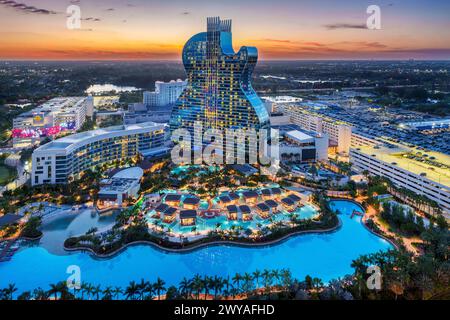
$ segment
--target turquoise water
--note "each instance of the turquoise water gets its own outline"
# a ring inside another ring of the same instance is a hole
[[[67,211],[66,214],[62,214],[58,217],[51,220],[47,223],[43,223],[41,229],[43,232],[43,237],[39,240],[39,245],[47,250],[51,253],[59,255],[63,254],[67,254],[63,247],[65,239],[84,234],[92,228],[96,228],[100,231],[110,228],[115,224],[117,214],[112,212],[105,213],[100,215],[96,212],[89,209],[79,213],[75,213],[70,210]]]
[[[349,218],[354,209],[361,210],[355,203],[344,201],[331,202],[332,209],[341,211],[342,226],[338,231],[327,234],[313,234],[296,236],[277,245],[258,248],[246,248],[226,245],[212,246],[184,254],[163,252],[150,246],[139,246],[131,247],[110,260],[98,260],[85,253],[76,253],[68,255],[55,255],[40,247],[32,247],[21,250],[8,262],[0,264],[0,288],[14,282],[20,291],[29,290],[38,287],[48,289],[50,283],[54,283],[67,279],[66,268],[71,265],[78,265],[81,269],[81,280],[94,284],[126,286],[132,280],[140,281],[141,277],[154,282],[158,276],[166,281],[166,285],[177,285],[183,277],[189,278],[196,274],[216,275],[225,276],[265,269],[290,269],[294,277],[302,279],[307,274],[318,277],[326,281],[352,273],[351,262],[360,255],[390,249],[391,245],[386,241],[368,232],[361,224],[360,217]]]

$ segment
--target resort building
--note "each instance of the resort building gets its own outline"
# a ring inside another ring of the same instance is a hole
[[[281,201],[282,205],[289,211],[293,211],[296,207],[296,205],[295,201],[288,197],[284,197],[286,198],[282,198]]]
[[[162,203],[158,205],[154,210],[156,214],[158,217],[162,217],[164,212],[171,207],[168,206],[170,205],[164,204],[166,203]]]
[[[168,207],[167,209],[162,212],[162,219],[164,223],[171,223],[175,221],[176,219],[176,215],[177,209],[172,207]]]
[[[117,173],[111,178],[102,180],[100,184],[100,190],[98,194],[98,205],[102,207],[122,206],[124,200],[128,198],[138,198],[139,194],[138,194],[140,187],[140,181],[143,175],[143,170],[138,167],[133,167],[131,168],[125,169]]]
[[[368,135],[358,131],[354,131],[352,132],[351,141],[351,148],[355,148],[367,146],[374,146],[380,142],[374,137]]]
[[[138,156],[144,157],[151,157],[158,156],[167,152],[164,139],[166,126],[149,122],[137,125],[111,127],[75,134],[52,141],[36,149],[32,155],[32,185],[49,184],[65,184],[74,179],[78,179],[87,170],[119,161],[133,159]]]
[[[182,196],[179,194],[167,194],[164,199],[164,202],[170,206],[177,207],[181,206],[180,205]]]
[[[271,213],[273,214],[278,212],[279,210],[279,205],[276,201],[272,200],[266,200],[264,203],[271,209]]]
[[[197,212],[196,210],[183,210],[179,212],[180,224],[183,226],[192,226],[196,224]]]
[[[258,193],[254,191],[244,191],[242,195],[245,203],[253,203],[253,204],[257,202],[258,198]]]
[[[45,103],[27,112],[21,114],[13,119],[13,127],[12,132],[14,148],[26,148],[40,143],[46,137],[54,137],[66,133],[74,132],[80,129],[85,121],[86,117],[92,117],[93,113],[93,97],[61,97],[52,99]]]
[[[171,105],[173,105],[186,87],[188,82],[180,79],[177,80],[171,80],[170,82],[156,81],[155,84],[155,91],[152,92],[148,91],[144,91],[143,96],[143,101],[144,105],[150,108],[157,107],[165,107]]]
[[[311,133],[311,135],[298,130],[293,130],[285,133],[285,141],[280,144],[279,151],[282,159],[293,156],[301,162],[307,162],[326,161],[328,158],[328,146],[329,140],[327,135]]]
[[[200,201],[201,200],[197,197],[193,196],[188,196],[190,197],[186,197],[183,201],[183,208],[188,209],[198,209]]]
[[[251,210],[249,206],[247,205],[240,205],[239,208],[239,218],[244,221],[247,221],[252,219]]]
[[[201,123],[204,131],[211,128],[216,129],[253,129],[268,128],[269,122],[269,116],[264,104],[254,90],[251,84],[251,76],[257,62],[258,54],[257,49],[253,47],[243,47],[235,54],[232,44],[231,20],[221,20],[217,17],[207,19],[207,31],[195,35],[185,44],[182,55],[184,65],[188,78],[188,83],[186,88],[178,99],[173,110],[170,123],[171,131],[180,128],[187,128],[193,137],[194,131],[194,123]]]
[[[238,207],[235,205],[228,205],[227,208],[227,216],[228,220],[237,220],[238,218]]]
[[[325,134],[329,136],[331,146],[336,146],[336,152],[346,154],[348,154],[350,149],[352,132],[352,126],[349,124],[311,111],[296,105],[284,107],[284,114],[290,115],[292,123],[298,125],[305,130]]]
[[[450,158],[448,155],[431,151],[424,154],[416,149],[408,147],[404,145],[391,143],[387,144],[379,143],[374,146],[367,146],[351,149],[350,160],[354,168],[358,173],[368,169],[370,174],[387,177],[396,185],[410,190],[418,194],[424,195],[439,204],[443,211],[450,215]]]
[[[257,213],[261,218],[266,219],[270,216],[271,212],[271,208],[266,204],[264,203],[260,203],[256,205],[256,209],[255,207]]]

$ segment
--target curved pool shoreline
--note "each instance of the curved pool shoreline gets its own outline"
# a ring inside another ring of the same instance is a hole
[[[21,292],[39,287],[47,289],[50,284],[65,280],[69,276],[66,272],[67,268],[74,265],[80,268],[83,282],[108,286],[126,286],[131,281],[138,281],[142,278],[155,281],[158,276],[165,281],[167,286],[178,285],[183,278],[191,278],[196,274],[212,276],[231,277],[238,273],[251,273],[256,270],[290,269],[294,278],[301,279],[308,275],[320,278],[325,282],[353,273],[351,262],[363,254],[369,254],[394,248],[391,243],[366,229],[359,216],[350,218],[352,210],[356,208],[357,204],[338,200],[333,204],[333,211],[337,208],[342,212],[339,216],[340,228],[328,232],[291,234],[273,244],[264,243],[258,246],[251,244],[245,245],[221,242],[217,244],[207,243],[203,246],[184,252],[169,252],[147,244],[132,244],[114,256],[106,259],[98,258],[86,251],[72,251],[65,255],[52,254],[42,246],[29,247],[19,250],[9,262],[0,263],[0,288],[14,282]]]
[[[252,248],[259,249],[276,246],[290,239],[290,238],[309,234],[323,234],[337,232],[342,226],[342,221],[338,218],[338,224],[332,228],[324,229],[302,230],[289,233],[279,238],[270,241],[249,243],[250,242],[244,242],[237,240],[220,240],[195,244],[190,247],[175,249],[165,247],[151,241],[147,241],[145,240],[128,243],[113,252],[106,254],[98,254],[93,249],[86,247],[77,247],[73,248],[63,247],[68,252],[81,252],[85,253],[88,252],[94,259],[111,259],[125,252],[128,248],[136,246],[150,246],[162,252],[170,254],[188,254],[195,251],[210,247],[226,246],[231,247]]]

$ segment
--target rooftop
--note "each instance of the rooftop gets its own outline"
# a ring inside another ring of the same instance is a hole
[[[195,210],[184,210],[180,211],[180,218],[182,219],[195,218],[197,215],[197,211]]]
[[[286,132],[286,137],[295,141],[295,142],[302,143],[312,143],[314,142],[314,138],[311,136],[303,132],[297,130],[294,130]]]
[[[355,150],[364,154],[375,157],[380,160],[386,163],[425,177],[430,180],[441,184],[450,187],[450,156],[445,154],[432,151],[422,151],[400,144],[391,143],[388,145],[382,145],[359,147]]]
[[[122,135],[126,132],[137,131],[144,130],[152,128],[156,130],[161,130],[164,128],[164,124],[159,124],[152,122],[146,122],[144,123],[125,125],[115,126],[93,130],[67,136],[48,143],[36,149],[36,151],[55,150],[59,150],[63,151],[71,146],[79,143],[88,142],[92,138],[98,138],[102,136],[117,135]]]
[[[251,213],[251,210],[249,206],[245,205],[241,205],[240,207],[239,205],[239,210],[243,213]]]

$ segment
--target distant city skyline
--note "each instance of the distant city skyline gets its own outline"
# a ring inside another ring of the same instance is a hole
[[[236,51],[242,45],[258,47],[260,60],[341,60],[364,59],[384,60],[407,59],[430,60],[450,60],[450,21],[448,17],[450,2],[444,0],[378,1],[358,1],[342,0],[296,1],[280,0],[276,2],[263,0],[229,1],[183,0],[108,0],[89,1],[85,0],[20,0],[0,0],[0,60],[181,60],[181,50],[191,35],[203,31],[207,16],[219,16],[233,20],[233,43]],[[81,29],[69,30],[66,26],[66,9],[73,3],[81,8]],[[381,8],[381,30],[366,29],[367,7],[374,4]]]

